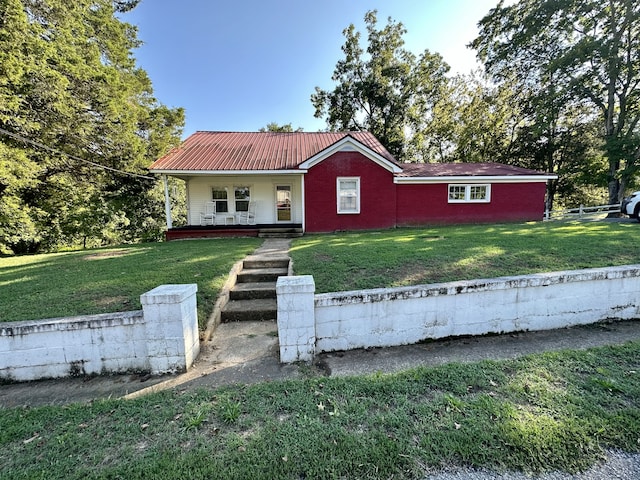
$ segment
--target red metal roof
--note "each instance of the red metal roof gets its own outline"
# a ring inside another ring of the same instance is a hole
[[[152,164],[150,170],[200,171],[271,170],[289,170],[296,169],[298,165],[329,147],[345,137],[349,136],[390,161],[395,162],[394,158],[378,140],[368,132],[214,132],[199,131],[190,136],[178,147]]]
[[[403,169],[403,172],[398,174],[399,177],[433,177],[466,176],[509,176],[540,175],[544,176],[549,174],[539,171],[508,165],[497,163],[403,163],[398,165]]]
[[[407,163],[397,164],[392,156],[373,134],[366,132],[215,132],[199,131],[188,137],[181,145],[153,163],[149,170],[170,171],[261,171],[296,170],[300,164],[348,136],[390,161],[396,163],[403,171],[396,176],[405,178],[472,176],[510,176],[549,175],[543,172],[497,163]]]

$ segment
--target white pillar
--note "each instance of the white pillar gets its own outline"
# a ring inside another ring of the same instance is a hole
[[[279,277],[276,285],[277,299],[277,321],[280,350],[280,360],[283,364],[298,361],[310,361],[314,358],[316,341],[315,332],[315,284],[312,276],[306,275],[304,276],[285,276]]]
[[[306,210],[305,187],[305,179],[304,175],[301,175],[300,186],[301,184],[301,196],[302,218],[302,231],[306,233]]]
[[[147,346],[150,369],[153,374],[184,371],[188,369],[199,354],[199,339],[196,298],[197,284],[186,284],[182,285],[162,285],[140,296],[143,311],[147,340]]]
[[[165,198],[165,207],[166,219],[167,229],[171,229],[172,227],[171,205],[170,200],[168,185],[168,180],[167,175],[163,175],[164,192]]]

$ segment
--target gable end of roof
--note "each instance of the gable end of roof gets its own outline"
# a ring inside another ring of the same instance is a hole
[[[363,143],[359,141],[349,134],[300,164],[298,168],[307,170],[320,163],[335,153],[343,151],[355,151],[360,153],[390,172],[397,174],[402,172],[402,168],[388,158],[373,150]]]

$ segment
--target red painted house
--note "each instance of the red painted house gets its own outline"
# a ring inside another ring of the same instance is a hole
[[[257,234],[261,229],[292,228],[300,232],[327,232],[339,230],[377,229],[414,225],[542,220],[546,182],[556,176],[536,171],[494,163],[423,164],[397,162],[377,139],[368,132],[325,132],[309,133],[253,132],[196,132],[180,146],[155,162],[149,169],[153,173],[181,178],[186,182],[187,194],[188,226],[172,229],[169,203],[167,207],[168,238],[217,234]]]

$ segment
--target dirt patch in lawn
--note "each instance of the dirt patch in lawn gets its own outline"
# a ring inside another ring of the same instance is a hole
[[[117,309],[130,306],[131,304],[131,299],[126,296],[121,295],[119,296],[103,296],[93,302],[97,307],[104,308],[111,307]]]
[[[423,265],[414,263],[412,264],[408,264],[385,271],[384,275],[391,279],[393,285],[401,286],[410,285],[417,285],[425,283],[430,283],[433,281],[429,276],[432,272]]]
[[[312,258],[316,261],[321,262],[330,262],[334,260],[334,259],[331,255],[319,253],[314,253]]]
[[[101,252],[93,253],[84,257],[83,256],[84,260],[96,260],[105,258],[120,257],[125,255],[129,253],[129,250],[125,249],[119,249],[117,250],[112,250]]]

